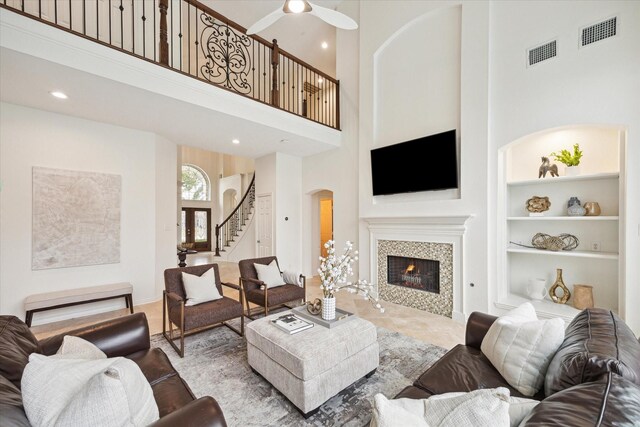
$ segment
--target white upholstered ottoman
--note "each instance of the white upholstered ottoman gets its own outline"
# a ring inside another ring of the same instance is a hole
[[[317,324],[310,329],[290,335],[271,324],[270,320],[283,315],[281,312],[252,322],[246,326],[248,361],[253,370],[261,375],[283,394],[307,417],[313,414],[323,403],[360,378],[373,374],[379,364],[379,351],[376,328],[371,322],[357,317],[330,329]]]

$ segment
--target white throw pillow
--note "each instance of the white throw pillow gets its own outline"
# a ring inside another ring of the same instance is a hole
[[[369,427],[403,427],[407,426],[418,427],[430,427],[424,418],[425,414],[425,399],[412,399],[404,398],[391,400],[379,393],[374,396],[374,404],[372,420]]]
[[[482,342],[481,349],[484,354],[509,384],[525,396],[533,396],[539,391],[543,384],[546,371],[551,360],[564,339],[564,321],[560,318],[545,320],[538,320],[534,308],[531,303],[527,302],[498,318],[489,329]]]
[[[198,304],[215,300],[222,298],[218,290],[215,280],[215,273],[213,267],[200,276],[195,275],[182,272],[182,277],[187,300],[185,304],[187,306],[192,306]]]
[[[463,426],[486,427],[510,427],[509,412],[509,390],[505,388],[497,388],[495,389],[482,389],[466,393],[448,393],[431,397],[427,399],[400,399],[390,400],[378,393],[374,398],[374,410],[370,427],[403,427],[407,426],[426,427],[456,427]]]
[[[22,377],[21,386],[24,409],[30,422],[34,427],[49,426],[94,426],[98,427],[125,426],[145,426],[159,419],[159,411],[150,386],[139,367],[133,361],[121,357],[97,360],[63,359],[34,354],[30,356]]]
[[[94,360],[105,359],[108,357],[99,348],[92,343],[84,339],[75,336],[65,335],[62,344],[56,353],[53,357],[63,359],[77,359]]]
[[[272,288],[286,284],[283,279],[277,264],[274,259],[269,265],[254,263],[258,278],[260,281],[264,282],[267,288]]]
[[[509,399],[509,419],[510,427],[518,427],[522,421],[536,405],[540,403],[539,401],[532,399],[510,396]],[[432,396],[428,399],[435,400],[445,398],[457,397],[460,396],[465,395],[469,392],[451,392]]]

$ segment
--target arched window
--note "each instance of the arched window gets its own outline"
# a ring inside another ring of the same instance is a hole
[[[210,182],[208,177],[204,171],[196,166],[192,165],[186,164],[182,166],[182,200],[210,201]]]

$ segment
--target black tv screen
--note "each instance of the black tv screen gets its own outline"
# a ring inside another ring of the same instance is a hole
[[[458,179],[456,145],[456,130],[445,132],[371,150],[371,163],[373,196],[382,195],[458,188]]]

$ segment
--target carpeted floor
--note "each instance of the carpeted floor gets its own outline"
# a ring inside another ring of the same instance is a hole
[[[152,346],[159,347],[165,351],[177,370],[189,385],[197,397],[209,395],[215,398],[222,408],[229,427],[272,426],[346,426],[359,427],[368,425],[371,415],[371,401],[377,392],[391,397],[410,384],[425,370],[446,352],[446,350],[382,328],[378,328],[378,337],[380,348],[380,365],[376,373],[369,379],[362,378],[326,402],[315,415],[305,420],[291,403],[264,379],[251,371],[247,361],[245,340],[225,327],[221,327],[185,338],[185,356],[182,360],[160,334],[152,336]]]

